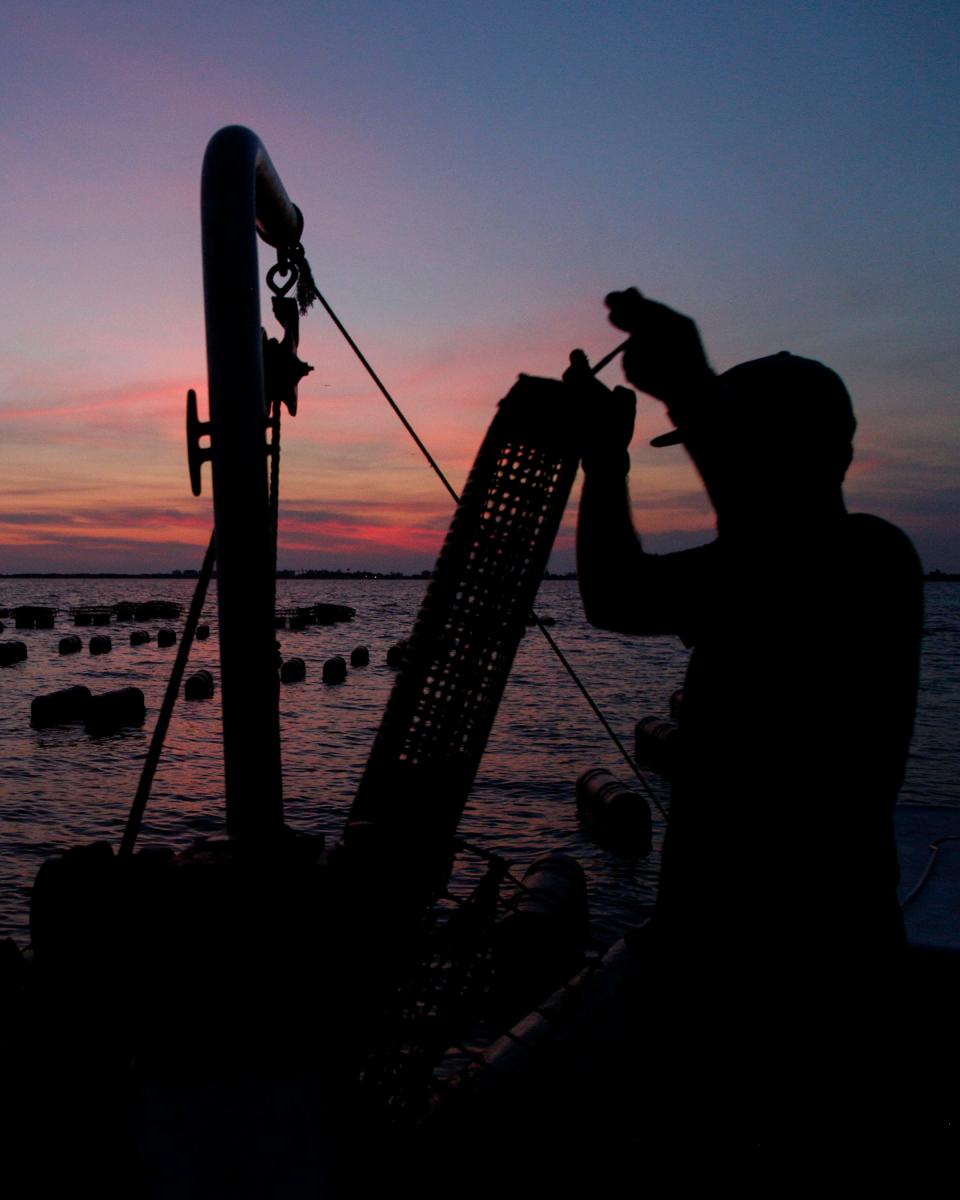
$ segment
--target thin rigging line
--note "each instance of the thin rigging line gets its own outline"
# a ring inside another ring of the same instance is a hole
[[[401,410],[371,365],[321,293],[317,291],[315,295],[334,323],[416,444],[423,454],[443,485],[456,503],[459,503],[459,496],[440,467]]]
[[[121,842],[119,857],[127,857],[132,854],[149,796],[152,783],[164,745],[164,741],[203,606],[215,561],[215,535],[212,533],[204,558],[160,711]]]
[[[534,613],[535,622],[556,656],[567,672],[600,722],[621,755],[662,817],[667,819],[667,813],[653,791],[646,777],[640,770],[571,664],[538,616]]]

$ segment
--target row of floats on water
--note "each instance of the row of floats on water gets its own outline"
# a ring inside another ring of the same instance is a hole
[[[172,601],[154,600],[140,603],[122,602],[112,605],[88,605],[67,609],[75,626],[107,626],[113,621],[142,620],[170,620],[180,618],[182,606]],[[356,612],[354,608],[344,605],[317,603],[313,605],[277,610],[274,627],[301,631],[312,625],[331,625],[352,620]],[[51,629],[55,627],[60,610],[54,607],[31,605],[0,608],[0,617],[13,618],[17,629]],[[28,653],[26,644],[17,640],[0,642],[0,666],[11,666],[26,660]],[[109,653],[114,647],[111,635],[99,634],[89,640],[89,652],[94,655]],[[59,654],[66,655],[81,652],[84,644],[78,635],[67,635],[59,641]],[[162,627],[156,631],[156,645],[162,648],[177,644],[177,633],[172,627]],[[154,640],[154,635],[148,630],[140,628],[129,632],[130,646],[146,645]],[[209,625],[200,623],[195,632],[196,640],[204,640],[210,636]],[[285,682],[296,682],[296,667],[290,667]],[[331,681],[336,672],[336,667],[330,669]],[[0,634],[5,628],[0,621]]]
[[[142,602],[122,602],[112,605],[91,605],[74,607],[67,610],[75,626],[107,626],[113,621],[177,620],[182,612],[182,606],[176,602],[160,600]],[[16,629],[54,629],[61,611],[56,607],[36,605],[0,607],[0,618],[13,619]],[[18,640],[0,642],[0,667],[14,665],[27,659],[28,653],[26,644]],[[68,635],[59,640],[60,655],[69,655],[83,651],[83,642],[78,635]],[[105,634],[92,637],[89,643],[89,652],[94,655],[109,653],[113,648],[112,638]],[[161,647],[174,645],[177,640],[176,631],[165,626],[157,631],[156,642]],[[136,646],[153,641],[154,635],[145,629],[135,629],[130,634],[130,644]],[[198,627],[196,636],[201,639],[209,636],[209,626]],[[5,629],[0,619],[0,634]]]
[[[99,736],[122,728],[142,725],[147,717],[144,693],[132,685],[95,695],[83,684],[35,697],[31,703],[31,725],[39,729],[82,721],[88,733]],[[71,610],[76,625],[107,625],[114,616],[118,620],[175,619],[181,615],[182,607],[172,602],[151,601],[141,604],[120,604],[112,606],[90,606]],[[154,633],[141,627],[129,633],[129,644],[135,647],[155,643],[160,648],[175,646],[178,639],[177,630],[165,625]],[[19,628],[53,628],[56,610],[22,606],[13,610]],[[199,671],[186,682],[185,691],[186,698],[198,698],[213,694],[213,678],[209,671]],[[27,648],[21,641],[0,642],[0,667],[27,659]],[[109,634],[96,634],[89,639],[88,651],[95,656],[111,653],[114,642]],[[84,650],[81,636],[73,634],[59,639],[58,649],[61,656],[73,655]],[[210,638],[209,624],[199,624],[194,635],[199,640]]]
[[[598,841],[620,851],[641,856],[648,854],[652,843],[652,817],[646,799],[602,767],[583,772],[575,785],[578,817]],[[146,710],[143,692],[132,686],[94,696],[87,687],[75,686],[34,698],[31,705],[31,724],[38,728],[82,721],[89,732],[97,734],[144,723]],[[670,720],[654,716],[643,717],[635,727],[635,754],[638,762],[670,779],[677,757],[678,722],[683,692],[677,691],[670,700]],[[164,600],[139,604],[119,604],[111,606],[87,606],[70,610],[76,625],[107,625],[112,620],[174,619],[180,615],[180,606]],[[347,605],[318,604],[277,611],[274,626],[295,631],[314,625],[331,625],[352,620],[356,611]],[[350,668],[364,668],[370,663],[369,648],[358,644],[347,657],[337,654],[323,661],[321,674],[324,685],[343,684]],[[0,609],[0,616],[14,617],[18,628],[54,628],[57,610],[40,606],[20,606],[14,609]],[[215,692],[214,676],[208,670],[198,670],[186,679],[183,692],[186,701],[211,699]],[[303,683],[308,670],[302,657],[282,658],[277,643],[277,662],[280,681],[285,684]],[[0,642],[0,667],[27,660],[27,646],[21,641]],[[390,669],[400,669],[406,661],[407,641],[402,639],[387,650],[386,663]],[[59,640],[59,653],[66,656],[83,650],[82,638],[71,634]],[[89,642],[89,652],[94,655],[110,652],[113,643],[108,635],[94,635]],[[177,631],[163,626],[155,632],[158,648],[176,644]],[[133,629],[128,637],[132,646],[148,645],[155,636],[145,629]],[[195,635],[199,641],[210,636],[209,625],[199,623]]]
[[[576,782],[576,798],[578,815],[582,823],[589,828],[596,841],[614,850],[641,857],[649,855],[652,845],[652,818],[647,799],[603,768],[594,768],[583,773]],[[634,733],[634,754],[636,762],[667,779],[673,778],[680,753],[679,724],[683,703],[683,690],[678,688],[670,698],[670,719],[650,715],[637,722]]]
[[[335,655],[323,662],[321,674],[323,682],[328,685],[335,685],[345,682],[348,671],[348,661],[343,655]],[[302,658],[294,657],[284,660],[280,658],[278,649],[280,679],[282,683],[302,683],[306,677],[306,665]],[[361,668],[369,665],[370,659],[369,648],[359,644],[349,654],[349,666],[353,668]],[[399,665],[391,662],[392,647],[387,656],[387,666]]]
[[[128,687],[94,696],[87,687],[78,685],[35,697],[31,704],[31,723],[36,729],[82,721],[89,732],[104,733],[123,727],[143,724],[146,712],[144,695],[137,687]],[[184,698],[189,701],[212,699],[215,691],[214,677],[210,671],[200,668],[186,679],[183,690]],[[280,682],[289,683],[302,682],[306,677],[306,666],[303,659],[294,657],[279,662]],[[324,684],[343,683],[347,674],[347,660],[338,654],[325,661],[322,670]],[[356,646],[350,654],[350,666],[361,667],[369,664],[369,650],[364,646]]]
[[[0,641],[0,666],[11,666],[26,660],[28,656],[28,649],[25,643],[18,640]],[[113,648],[113,639],[108,635],[93,635],[88,642],[89,653],[94,656],[110,653]],[[77,635],[68,635],[60,639],[58,649],[61,656],[71,655],[83,651],[83,640]],[[156,634],[156,645],[162,649],[175,645],[177,641],[177,633],[172,627],[161,627]],[[129,636],[130,646],[138,646],[148,644],[154,640],[154,635],[147,629],[134,629]],[[204,640],[210,636],[209,625],[199,624],[195,633],[196,640]]]
[[[85,686],[74,686],[33,698],[31,705],[31,723],[36,729],[83,721],[89,732],[102,733],[143,723],[146,711],[143,693],[137,687],[129,687],[95,696]],[[183,688],[184,699],[191,701],[211,699],[215,691],[214,677],[210,671],[201,668],[188,677]],[[280,681],[286,684],[304,682],[307,673],[304,659],[297,657],[282,659],[277,642],[277,664]],[[327,686],[343,683],[348,675],[347,659],[340,654],[323,661],[322,680]],[[19,642],[0,643],[0,658],[6,666],[27,658],[26,646]],[[387,653],[387,664],[396,670],[405,660],[407,642],[403,641],[390,647]],[[353,668],[367,667],[371,659],[367,646],[358,645],[349,654],[349,665]],[[61,653],[70,653],[80,648],[80,639],[72,635],[61,642]],[[158,638],[158,645],[170,645],[176,642],[175,630],[161,630],[159,634],[168,633],[170,638]],[[98,641],[109,643],[109,638],[93,637],[90,644],[90,651],[95,654],[104,652],[95,646]],[[208,627],[200,625],[197,631],[199,637],[208,637]],[[130,643],[137,644],[150,640],[150,636],[134,639],[135,630]],[[63,642],[76,640],[77,646],[64,650]]]

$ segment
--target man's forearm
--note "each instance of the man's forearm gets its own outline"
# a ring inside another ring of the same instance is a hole
[[[633,524],[627,481],[629,457],[624,449],[585,464],[577,527],[577,562],[579,585],[585,613],[591,623],[602,628],[631,632],[636,620],[636,590],[642,556],[641,544]]]

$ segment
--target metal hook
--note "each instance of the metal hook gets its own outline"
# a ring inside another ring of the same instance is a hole
[[[267,285],[275,295],[282,297],[286,295],[297,282],[299,275],[298,269],[294,263],[288,263],[281,265],[278,261],[268,272],[266,278]],[[283,285],[275,282],[277,275],[285,275],[289,273],[289,278]]]

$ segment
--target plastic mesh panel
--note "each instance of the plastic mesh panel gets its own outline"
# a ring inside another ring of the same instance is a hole
[[[407,664],[397,679],[351,812],[351,820],[389,826],[406,839],[446,839],[454,833],[476,772],[567,501],[577,466],[576,451],[549,427],[559,385],[528,379],[503,400],[481,447],[450,528],[411,637]]]

